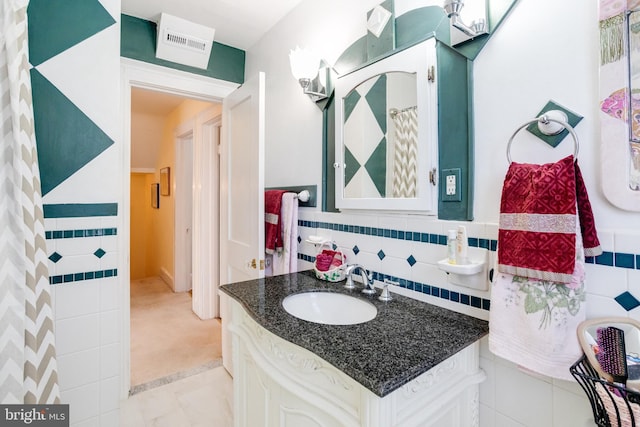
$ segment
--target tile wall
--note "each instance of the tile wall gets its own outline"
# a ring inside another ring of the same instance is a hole
[[[376,281],[390,278],[401,284],[392,291],[487,320],[490,306],[490,291],[479,291],[449,283],[445,272],[438,269],[436,261],[446,258],[446,232],[460,224],[467,226],[470,246],[489,250],[490,265],[494,263],[498,229],[497,224],[483,223],[461,223],[408,215],[379,215],[370,213],[357,215],[322,213],[301,208],[299,218],[299,269],[311,269],[316,247],[304,241],[310,235],[319,235],[332,240],[345,254],[349,263],[358,263],[373,271]],[[541,427],[593,426],[591,410],[583,391],[575,383],[553,379],[522,371],[511,362],[495,356],[488,350],[488,338],[483,338],[481,349],[481,365],[488,377],[481,387],[481,427]],[[629,316],[640,320],[640,255],[640,234],[623,231],[599,230],[599,236],[604,252],[601,256],[587,259],[587,314],[589,318],[608,316]]]

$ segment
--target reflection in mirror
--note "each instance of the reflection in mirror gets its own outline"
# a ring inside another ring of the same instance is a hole
[[[613,383],[618,383],[628,388],[640,391],[640,323],[630,318],[603,318],[587,320],[578,327],[578,337],[584,352],[593,368],[597,371],[601,378]]]
[[[344,99],[344,118],[343,122],[344,136],[344,196],[348,198],[416,198],[417,180],[418,120],[416,74],[407,72],[387,72],[369,78],[350,91]]]
[[[634,11],[629,14],[628,20],[629,36],[628,34],[629,50],[629,92],[630,97],[628,105],[632,108],[627,108],[630,137],[630,162],[629,187],[635,191],[640,191],[640,11]]]

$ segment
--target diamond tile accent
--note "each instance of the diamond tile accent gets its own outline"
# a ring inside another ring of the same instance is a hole
[[[352,250],[353,250],[354,254],[358,255],[357,254],[361,251],[360,250],[357,245],[355,246],[354,246]]]
[[[101,258],[107,253],[102,249],[100,248],[94,252],[94,255],[99,258]]]
[[[629,311],[639,306],[640,306],[640,301],[634,297],[631,293],[627,291],[615,297],[616,302],[617,302],[627,311]]]
[[[407,259],[407,263],[408,262],[410,266],[412,266],[417,262],[413,256],[414,255],[410,255]]]
[[[380,260],[383,260],[385,257],[386,256],[384,252],[382,251],[384,250],[380,250],[377,254]]]
[[[297,239],[298,243],[301,243],[302,240],[300,236],[298,236]]]
[[[49,258],[52,262],[57,263],[62,257],[63,256],[56,252],[55,252],[49,256]]]

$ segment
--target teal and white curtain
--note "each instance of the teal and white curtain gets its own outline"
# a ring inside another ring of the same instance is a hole
[[[1,98],[0,125],[0,369],[0,404],[50,404],[59,402],[54,333],[49,280],[39,168],[37,158],[28,56],[27,13],[28,0],[0,0],[0,94]]]
[[[417,186],[417,110],[414,106],[398,112],[393,116],[393,120],[395,129],[394,146],[393,189],[393,197],[402,198],[411,198],[416,197]]]

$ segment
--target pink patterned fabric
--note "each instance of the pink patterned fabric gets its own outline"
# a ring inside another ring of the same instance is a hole
[[[592,256],[601,254],[590,204],[580,171],[572,155],[557,162],[542,165],[511,163],[503,184],[498,241],[498,268],[500,272],[536,279],[570,284],[575,267],[576,229],[579,214],[586,254]]]
[[[600,0],[599,17],[600,21],[601,20],[607,19],[618,14],[626,12],[626,10],[634,10],[640,6],[640,0]]]

